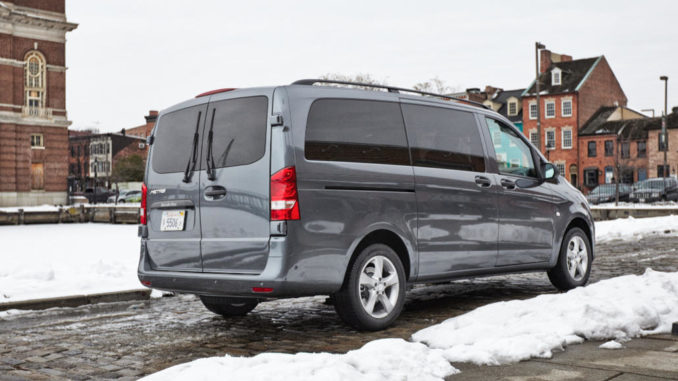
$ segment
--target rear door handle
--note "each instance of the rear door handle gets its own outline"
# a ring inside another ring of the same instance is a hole
[[[482,176],[476,176],[475,178],[475,182],[478,186],[483,187],[489,187],[491,186],[491,182],[489,178]]]
[[[500,184],[501,182],[502,187],[509,190],[515,189],[515,184],[513,181],[506,179],[501,179]]]
[[[225,188],[221,186],[211,186],[207,188],[206,189],[204,193],[205,198],[209,200],[216,200],[225,197],[227,192]]]

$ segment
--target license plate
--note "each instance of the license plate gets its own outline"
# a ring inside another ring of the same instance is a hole
[[[185,210],[178,210],[174,211],[162,211],[161,225],[160,230],[163,231],[182,231],[184,228],[185,214],[186,216]]]

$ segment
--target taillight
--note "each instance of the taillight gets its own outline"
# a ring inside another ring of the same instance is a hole
[[[147,187],[144,182],[143,184],[142,182],[142,189],[141,187],[142,193],[141,198],[140,219],[140,224],[142,225],[146,225],[147,223]]]
[[[271,221],[296,220],[300,219],[295,167],[288,167],[280,170],[271,176]]]

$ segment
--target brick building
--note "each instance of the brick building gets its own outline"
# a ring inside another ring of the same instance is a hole
[[[0,171],[0,206],[6,206],[66,203],[68,163],[68,125],[65,97],[65,49],[66,33],[75,29],[77,25],[66,20],[65,9],[65,0],[9,0],[0,2]]]
[[[657,122],[652,124],[649,128],[647,145],[649,154],[648,171],[650,177],[676,176],[678,164],[678,107],[674,107],[672,111],[668,116],[667,121],[667,146],[660,145],[659,137],[661,132],[661,117],[656,118]],[[664,161],[664,148],[667,152],[667,170],[663,171]]]
[[[504,116],[512,122],[517,127],[523,132],[523,111],[521,97],[525,89],[510,90],[506,90],[495,88],[488,86],[486,89],[487,99],[482,103],[496,112]],[[490,92],[490,88],[495,91]]]
[[[97,133],[72,131],[69,140],[70,161],[68,179],[70,192],[78,192],[95,185],[110,188],[111,182],[116,180],[112,177],[114,168],[121,159],[137,155],[145,162],[147,154],[147,147],[145,143],[145,138],[117,133]]]
[[[154,110],[150,110],[148,115],[145,116],[146,124],[131,128],[125,129],[120,133],[124,133],[129,136],[134,136],[146,138],[150,135],[158,116],[158,111]]]
[[[579,186],[579,180],[584,173],[580,163],[581,148],[578,142],[579,136],[578,131],[594,114],[601,106],[625,106],[628,100],[604,56],[584,59],[572,60],[571,56],[557,54],[542,49],[540,57],[540,103],[542,132],[540,149],[559,169],[562,175],[574,185]],[[537,120],[536,87],[534,82],[522,93],[523,123],[523,133],[537,146]]]
[[[621,183],[631,184],[649,177],[648,168],[648,150],[647,144],[649,127],[658,122],[656,118],[648,118],[642,114],[622,106],[614,107],[603,106],[589,119],[579,131],[580,163],[582,170],[581,188],[583,192],[587,193],[598,185],[614,183],[617,177]]]

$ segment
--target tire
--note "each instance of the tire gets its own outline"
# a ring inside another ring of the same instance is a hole
[[[586,285],[590,275],[592,260],[592,251],[590,241],[582,229],[574,227],[568,230],[562,242],[559,257],[556,266],[547,273],[552,284],[558,289],[562,291],[567,291],[574,288]]]
[[[372,244],[362,250],[348,270],[348,276],[341,290],[334,295],[335,309],[342,320],[349,325],[359,330],[375,331],[384,329],[391,325],[398,317],[403,309],[406,289],[406,280],[404,268],[400,259],[393,249],[383,244]],[[379,266],[382,274],[377,274]]]
[[[225,317],[238,316],[244,316],[255,308],[258,304],[258,300],[246,298],[235,298],[211,296],[202,296],[201,294],[200,299],[204,306],[210,311],[214,313]]]

